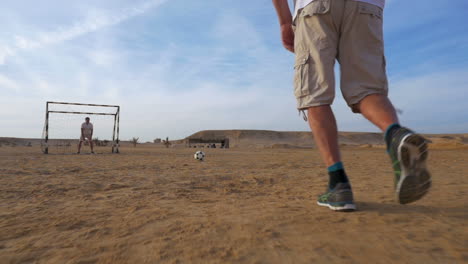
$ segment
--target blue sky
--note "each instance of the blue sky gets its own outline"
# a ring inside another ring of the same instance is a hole
[[[122,107],[121,136],[124,140],[137,135],[145,141],[160,137],[182,138],[202,129],[266,129],[287,131],[308,130],[308,126],[298,115],[292,90],[292,66],[294,57],[281,47],[276,15],[270,0],[242,1],[209,0],[199,1],[165,0],[91,0],[69,1],[49,0],[32,2],[28,0],[4,0],[0,6],[0,104],[1,136],[41,137],[44,120],[45,102],[49,100],[76,102],[118,104]],[[468,133],[468,26],[468,2],[464,0],[437,1],[407,0],[387,0],[384,25],[387,63],[390,86],[390,96],[396,107],[403,110],[401,122],[419,132],[432,133]],[[351,113],[339,93],[333,105],[341,131],[378,131],[360,116]],[[94,125],[99,129],[98,119]]]

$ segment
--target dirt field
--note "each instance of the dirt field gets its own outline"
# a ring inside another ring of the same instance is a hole
[[[142,146],[135,148],[123,148],[121,154],[83,155],[42,155],[37,147],[4,147],[0,148],[0,263],[272,263],[468,263],[468,257],[468,165],[468,149],[432,150],[430,154],[430,166],[433,177],[433,190],[420,202],[404,206],[395,203],[393,197],[393,177],[388,157],[382,149],[350,147],[343,149],[344,162],[352,181],[359,210],[353,213],[336,213],[315,204],[315,197],[325,189],[327,177],[316,149],[204,149],[208,157],[204,163],[193,160],[194,149],[170,149]]]

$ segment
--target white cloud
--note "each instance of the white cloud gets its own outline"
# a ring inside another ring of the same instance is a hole
[[[93,63],[99,66],[108,67],[114,65],[120,56],[119,54],[109,49],[99,49],[97,50],[93,50],[89,51],[88,57]]]
[[[14,45],[10,47],[8,46],[0,47],[0,65],[5,64],[6,58],[14,55],[17,51],[33,49],[62,42],[73,39],[82,35],[96,31],[106,27],[115,25],[131,18],[142,14],[166,2],[168,0],[150,0],[136,7],[126,8],[114,13],[97,9],[89,11],[88,17],[84,20],[80,21],[69,27],[65,28],[61,28],[54,31],[40,32],[36,38],[30,38],[18,35],[14,37]]]
[[[458,69],[442,72],[434,72],[409,78],[398,80],[391,82],[390,94],[394,97],[398,99],[403,110],[408,109],[416,110],[419,109],[426,109],[430,111],[434,111],[437,109],[433,106],[443,105],[443,108],[461,107],[466,107],[466,104],[458,104],[457,102],[465,101],[468,100],[468,95],[466,92],[468,88],[468,77],[466,73],[468,69]]]
[[[13,80],[1,74],[0,75],[0,87],[3,88],[10,90],[16,91],[20,91],[21,89],[19,85]]]
[[[0,46],[0,65],[1,65],[5,64],[7,57],[14,55],[14,52],[10,47],[6,46]]]

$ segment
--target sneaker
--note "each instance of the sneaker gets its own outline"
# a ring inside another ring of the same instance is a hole
[[[328,207],[332,210],[337,211],[352,211],[357,210],[353,200],[353,195],[350,183],[338,183],[334,189],[330,189],[325,193],[319,196],[317,202],[318,206],[324,206]]]
[[[426,166],[426,162],[428,154],[427,140],[423,137],[406,128],[401,127],[393,134],[390,142],[388,142],[388,152],[392,161],[395,176],[394,180],[396,196],[397,201],[401,204],[407,204],[419,200],[426,194],[427,194],[431,186],[431,176]]]

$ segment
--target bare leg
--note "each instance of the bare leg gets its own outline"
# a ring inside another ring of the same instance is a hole
[[[78,152],[79,154],[81,149],[82,143],[81,139],[78,145]]]
[[[387,96],[382,95],[378,94],[374,94],[366,97],[359,103],[359,109],[363,116],[383,131],[385,131],[391,125],[399,122],[395,109],[390,101]]]
[[[322,157],[327,167],[331,166],[336,163],[341,161],[338,143],[337,127],[335,118],[331,108],[329,105],[324,105],[322,106],[312,107],[308,108],[309,125],[313,133],[315,142],[318,147]]]

